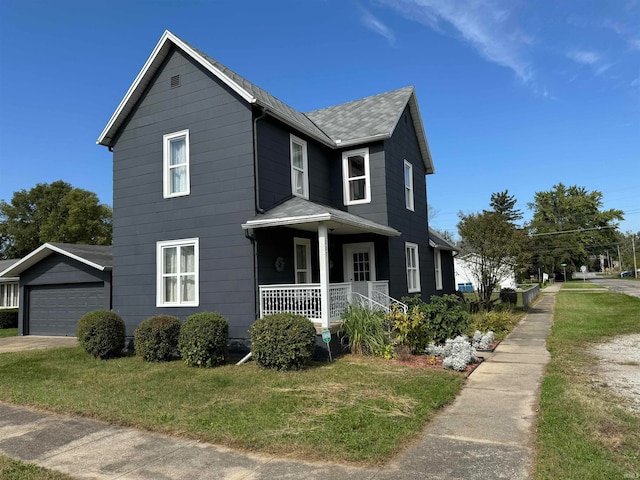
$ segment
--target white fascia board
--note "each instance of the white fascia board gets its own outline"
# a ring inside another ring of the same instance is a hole
[[[59,253],[87,265],[102,271],[103,271],[107,268],[96,264],[53,245],[45,243],[7,269],[0,273],[0,277],[10,273],[17,274],[18,275],[27,269],[36,264],[54,252]]]
[[[421,151],[424,158],[423,160],[426,168],[427,174],[434,174],[435,170],[426,135],[424,128],[420,111],[415,92],[412,92],[409,101],[410,111],[416,132]]]
[[[346,141],[337,142],[333,145],[339,148],[348,147],[369,143],[390,138],[392,132],[388,132],[390,133],[379,134],[367,137],[358,138]]]
[[[232,89],[244,99],[250,103],[255,103],[256,99],[247,91],[212,65],[198,53],[169,31],[166,29],[139,73],[122,100],[98,139],[96,143],[106,145],[105,140],[108,134],[131,100],[137,90],[147,75],[154,75],[155,69],[150,68],[154,65],[159,65],[160,61],[156,63],[157,58],[164,48],[168,40],[181,49]]]
[[[243,229],[258,228],[278,226],[283,226],[324,221],[328,221],[331,220],[331,215],[328,213],[322,214],[303,216],[287,217],[272,219],[262,219],[250,220],[241,225]]]

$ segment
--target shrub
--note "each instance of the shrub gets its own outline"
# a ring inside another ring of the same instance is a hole
[[[429,343],[430,337],[429,323],[425,317],[425,314],[418,305],[412,306],[405,315],[397,306],[392,305],[390,313],[386,317],[391,324],[397,344],[406,348],[412,353],[416,354],[422,352]]]
[[[157,315],[149,318],[140,323],[134,332],[134,347],[137,355],[147,362],[166,361],[177,355],[178,339],[180,331],[181,323],[177,317],[166,315]]]
[[[490,344],[494,342],[494,332],[490,331],[483,334],[481,331],[476,331],[473,337],[472,342],[472,346],[477,350],[489,350]]]
[[[484,332],[492,331],[496,337],[496,338],[501,339],[509,333],[513,327],[519,320],[521,317],[508,310],[503,310],[501,311],[496,310],[492,311],[487,311],[474,314],[471,326],[472,330],[477,330]]]
[[[77,337],[80,344],[86,352],[96,358],[106,359],[119,356],[123,351],[125,344],[125,326],[124,322],[120,316],[114,312],[103,310],[97,310],[85,314],[80,320],[77,327]]]
[[[509,288],[502,288],[500,291],[500,299],[502,303],[510,305],[517,305],[517,293],[515,289]]]
[[[392,356],[389,351],[390,339],[388,324],[383,311],[370,309],[358,304],[349,304],[342,315],[343,322],[339,332],[342,344],[347,344],[352,354],[360,355],[369,355]]]
[[[178,344],[180,354],[187,365],[197,367],[213,367],[224,364],[227,359],[227,349],[229,334],[228,322],[223,316],[215,312],[200,312],[187,317],[180,330]]]
[[[468,364],[476,360],[476,352],[466,336],[457,336],[454,340],[447,339],[445,343],[443,366],[446,369],[451,369],[463,372]]]
[[[18,309],[8,309],[6,310],[0,310],[0,329],[11,328],[18,328]]]
[[[305,317],[291,313],[277,313],[258,319],[250,328],[251,343],[253,357],[258,365],[265,368],[280,370],[300,369],[311,357],[315,348],[316,332],[313,323]]]
[[[411,297],[403,297],[402,301],[407,304],[410,308],[417,307],[424,315],[428,325],[426,328],[426,344],[430,341],[436,344],[443,344],[445,340],[463,334],[467,329],[471,320],[471,316],[468,312],[465,304],[455,294],[450,294],[439,296],[432,296],[429,303],[424,303],[418,295]]]

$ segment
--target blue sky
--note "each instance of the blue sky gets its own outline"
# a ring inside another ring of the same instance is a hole
[[[618,208],[627,212],[621,230],[640,231],[640,0],[593,1],[587,0],[358,0],[254,1],[156,0],[64,1],[0,0],[0,198],[9,201],[14,191],[61,179],[97,193],[102,202],[111,204],[111,156],[107,149],[94,143],[166,28],[300,111],[308,111],[410,85],[415,87],[437,174],[428,177],[428,198],[436,213],[431,222],[436,228],[456,232],[457,212],[475,212],[487,207],[491,193],[509,189],[524,211],[536,192],[549,190],[558,182],[604,192],[605,208]]]

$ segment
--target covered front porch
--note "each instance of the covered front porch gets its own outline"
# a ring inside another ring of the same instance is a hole
[[[254,234],[257,267],[259,317],[274,313],[291,312],[305,316],[315,323],[318,329],[327,329],[338,323],[345,308],[352,303],[358,303],[371,308],[387,310],[394,302],[403,308],[407,306],[389,296],[388,257],[386,237],[401,235],[395,229],[343,211],[314,203],[298,197],[293,197],[282,204],[249,220],[241,226]]]

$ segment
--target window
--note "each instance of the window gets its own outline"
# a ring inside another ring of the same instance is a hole
[[[344,152],[342,156],[343,164],[344,196],[344,205],[350,205],[368,203],[370,202],[370,185],[369,152],[368,148],[366,149]]]
[[[0,308],[18,308],[18,290],[19,292],[18,282],[8,282],[6,283],[0,283]]]
[[[306,142],[290,134],[291,179],[292,194],[308,199],[309,198],[308,177],[308,167],[307,146]]]
[[[405,205],[408,210],[414,211],[414,203],[413,180],[413,170],[411,164],[405,160],[404,163],[404,185]]]
[[[157,307],[172,306],[199,306],[199,239],[195,239],[164,241],[157,243]]]
[[[436,290],[443,290],[442,279],[441,256],[441,251],[436,248],[434,251],[434,262],[435,280]]]
[[[163,136],[164,188],[164,198],[169,198],[179,196],[189,195],[190,191],[189,166],[189,130],[184,130]]]
[[[311,264],[310,241],[309,239],[299,238],[294,238],[294,245],[295,283],[311,283]]]
[[[407,279],[408,293],[420,292],[420,285],[419,260],[418,249],[418,245],[406,242],[405,244]]]

